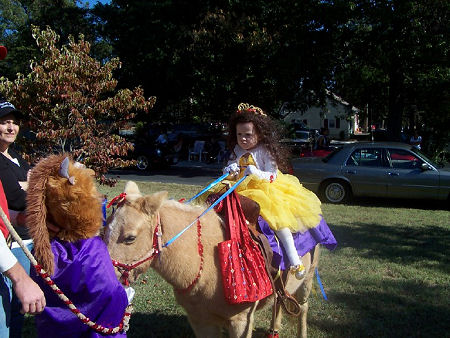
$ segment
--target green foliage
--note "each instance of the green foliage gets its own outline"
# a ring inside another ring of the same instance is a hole
[[[42,59],[31,62],[31,71],[27,76],[19,74],[13,82],[2,77],[0,84],[0,90],[21,110],[27,115],[28,125],[26,126],[35,137],[24,143],[25,153],[29,155],[31,161],[36,160],[39,155],[45,155],[54,151],[69,152],[77,160],[82,161],[101,175],[107,172],[108,168],[130,165],[129,161],[122,159],[133,146],[114,133],[128,120],[134,117],[136,111],[148,111],[154,104],[156,98],[145,99],[142,88],[116,90],[117,82],[112,73],[121,65],[116,57],[103,65],[89,56],[90,44],[81,36],[77,43],[71,36],[68,44],[59,49],[56,45],[60,36],[48,28],[43,31],[34,26],[33,35],[42,54]]]
[[[86,40],[93,43],[94,54],[103,55],[96,46],[103,43],[96,38],[92,18],[88,14],[87,8],[77,7],[77,0],[61,0],[57,1],[43,0],[22,0],[16,1],[4,0],[0,0],[0,40],[9,50],[8,58],[0,63],[0,74],[11,79],[15,77],[17,73],[26,74],[29,70],[29,60],[40,56],[40,52],[34,41],[32,34],[32,26],[34,25],[44,29],[49,25],[60,36],[59,47],[69,42],[69,35],[76,36],[83,34]]]
[[[448,47],[450,2],[446,0],[426,1],[401,0],[355,1],[340,0],[272,1],[266,0],[244,1],[191,1],[183,0],[163,1],[113,0],[107,5],[97,4],[93,10],[76,7],[74,1],[14,1],[0,0],[0,38],[10,51],[10,56],[0,64],[0,73],[13,78],[17,72],[27,73],[28,60],[41,57],[31,39],[31,24],[50,25],[61,37],[61,44],[68,42],[68,36],[82,33],[92,46],[91,55],[103,63],[119,56],[124,66],[114,71],[120,88],[132,88],[138,85],[159,98],[151,114],[138,114],[137,120],[147,122],[227,121],[239,102],[249,102],[262,107],[275,117],[284,102],[289,102],[291,109],[305,109],[311,105],[324,105],[327,88],[363,111],[360,120],[364,120],[366,106],[370,124],[385,121],[392,138],[399,139],[401,128],[420,127],[426,149],[431,155],[444,149],[450,138],[447,126],[450,122],[450,76],[448,58]]]
[[[124,63],[119,76],[124,85],[139,82],[158,97],[154,119],[166,119],[168,113],[180,120],[226,120],[240,102],[250,102],[263,107],[270,113],[277,113],[281,103],[296,96],[301,82],[304,92],[323,92],[325,81],[331,78],[333,65],[329,60],[332,49],[329,32],[319,29],[321,23],[317,16],[322,6],[315,1],[307,1],[301,4],[289,1],[232,1],[194,2],[182,0],[170,1],[125,1],[115,0],[109,5],[96,7],[95,12],[101,19],[101,35],[112,43],[114,50]],[[299,104],[312,99],[298,95],[295,100]]]
[[[450,70],[448,60],[450,49],[448,41],[450,13],[450,3],[444,0],[428,1],[396,0],[368,1],[363,0],[349,2],[341,17],[342,23],[337,26],[336,43],[336,55],[337,59],[334,89],[348,101],[361,108],[368,106],[370,119],[374,122],[386,120],[388,131],[394,139],[399,139],[402,126],[411,129],[418,128],[424,138],[424,143],[432,143],[428,150],[430,153],[443,148],[450,138],[447,125],[450,121]]]

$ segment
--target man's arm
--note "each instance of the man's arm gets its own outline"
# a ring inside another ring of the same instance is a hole
[[[21,313],[37,314],[42,312],[46,304],[45,298],[43,292],[39,287],[27,274],[18,261],[13,267],[3,273],[11,279],[15,293],[21,302],[22,306]]]
[[[5,239],[0,232],[0,271],[12,281],[14,290],[22,304],[21,312],[26,313],[34,314],[42,312],[46,304],[44,294],[37,284],[30,278],[7,246]]]

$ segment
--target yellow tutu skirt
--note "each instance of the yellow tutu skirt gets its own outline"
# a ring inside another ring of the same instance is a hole
[[[277,171],[277,177],[272,183],[266,180],[260,178],[255,175],[250,175],[236,188],[236,192],[257,202],[260,206],[260,214],[274,231],[282,228],[288,228],[294,233],[299,232],[303,232],[318,225],[321,219],[321,202],[315,194],[302,186],[298,179],[294,176]],[[243,175],[246,166],[242,166],[241,174],[234,180],[239,180]],[[224,188],[223,185],[219,184],[214,193]],[[252,164],[252,157],[246,164]],[[232,185],[234,181],[227,181]]]
[[[261,179],[254,175],[251,175],[240,184],[236,189],[238,193],[255,201],[260,205],[261,211],[261,215],[268,223],[273,230],[277,230],[283,228],[289,228],[293,233],[298,232],[303,232],[318,225],[320,221],[322,212],[320,207],[321,203],[315,194],[302,186],[297,178],[291,175],[283,174],[278,170],[276,179],[271,184],[269,181]]]

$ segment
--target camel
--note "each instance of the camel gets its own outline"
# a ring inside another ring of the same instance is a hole
[[[126,274],[126,279],[132,283],[141,274],[151,267],[173,286],[176,301],[186,310],[188,321],[197,337],[220,337],[223,326],[228,329],[230,337],[251,337],[252,333],[254,312],[273,302],[273,296],[268,297],[254,303],[232,304],[227,303],[224,297],[217,247],[218,243],[226,240],[222,219],[212,210],[200,218],[201,230],[201,242],[203,246],[203,265],[198,248],[198,227],[195,220],[205,209],[204,207],[186,204],[167,199],[168,193],[164,191],[143,196],[135,182],[128,181],[124,190],[126,197],[114,213],[109,217],[104,236],[113,263],[128,264],[134,268]],[[296,296],[301,308],[297,331],[299,337],[306,337],[307,331],[306,319],[308,308],[308,297],[311,290],[315,268],[318,263],[320,245],[316,245],[312,254],[308,253],[302,258],[307,271],[305,278],[298,280],[293,276],[286,281],[286,288],[289,293]],[[276,319],[272,326],[277,330],[281,328],[281,309],[278,307]],[[163,244],[173,240],[169,245],[159,249],[155,247],[158,236]],[[190,223],[194,224],[175,239],[173,238]],[[122,270],[119,265],[116,269],[117,276],[123,279]],[[159,223],[160,237],[154,227]],[[158,259],[151,259],[157,255]]]

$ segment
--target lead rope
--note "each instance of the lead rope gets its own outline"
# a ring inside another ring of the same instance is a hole
[[[20,246],[34,267],[37,272],[65,304],[67,305],[71,312],[75,314],[81,321],[92,329],[100,333],[111,335],[122,331],[126,332],[129,328],[129,322],[132,310],[133,309],[130,303],[125,310],[125,312],[119,325],[113,328],[108,328],[91,321],[89,318],[79,311],[76,307],[64,294],[52,280],[44,269],[39,265],[34,257],[25,245],[22,240],[13,227],[2,208],[0,206],[0,216],[14,239]]]

